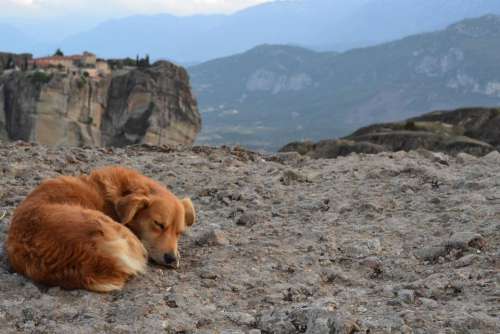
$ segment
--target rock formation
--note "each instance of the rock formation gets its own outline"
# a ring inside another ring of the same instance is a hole
[[[141,143],[153,145],[176,144],[192,144],[201,126],[201,119],[197,109],[196,101],[191,93],[188,75],[184,69],[168,62],[161,61],[147,67],[126,67],[104,73],[83,69],[54,68],[41,70],[36,68],[26,71],[15,69],[5,70],[0,76],[0,140],[22,140],[51,145],[94,146],[121,146]]]
[[[372,154],[384,151],[408,151],[418,149],[424,149],[452,154],[463,152],[478,156],[482,156],[500,148],[500,109],[474,108],[468,108],[448,112],[438,111],[427,114],[401,122],[380,124],[373,125],[359,129],[352,134],[340,140],[324,140],[317,143],[307,142],[297,142],[291,143],[282,148],[281,152],[288,152],[293,151],[316,158],[334,158],[348,155],[352,153],[363,153]]]

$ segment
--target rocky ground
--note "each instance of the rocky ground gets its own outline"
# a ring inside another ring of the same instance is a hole
[[[10,270],[4,253],[0,252],[0,333],[343,333],[500,333],[500,153],[494,152],[482,158],[461,154],[454,158],[425,151],[356,155],[330,160],[309,160],[294,153],[266,156],[240,150],[216,149],[201,147],[180,151],[163,148],[133,147],[125,149],[55,148],[18,143],[0,145],[0,218],[0,247],[5,239],[12,212],[22,199],[44,178],[86,172],[97,166],[116,164],[133,167],[169,186],[178,196],[191,195],[198,210],[199,220],[181,243],[182,262],[179,270],[174,271],[151,265],[145,275],[131,280],[123,291],[110,294],[99,294],[38,286]]]
[[[383,152],[411,151],[423,148],[435,152],[440,152],[455,156],[459,153],[466,153],[481,157],[495,150],[500,151],[500,108],[464,108],[451,111],[436,111],[402,121],[390,123],[373,124],[359,129],[348,136],[341,139],[332,139],[322,140],[316,143],[310,141],[292,142],[281,148],[279,152],[296,152],[314,158],[336,158],[340,156],[347,156],[353,153],[375,154]]]

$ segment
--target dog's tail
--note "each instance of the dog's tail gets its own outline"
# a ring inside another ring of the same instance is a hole
[[[129,278],[144,271],[147,263],[147,253],[141,242],[130,230],[98,211],[85,209],[77,205],[56,204],[32,206],[27,203],[18,208],[14,215],[7,240],[7,251],[10,262],[14,270],[27,276],[39,283],[71,289],[83,288],[99,292],[107,292],[121,289]]]

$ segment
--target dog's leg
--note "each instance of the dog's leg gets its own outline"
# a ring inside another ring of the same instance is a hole
[[[38,282],[53,286],[59,286],[70,289],[83,288],[94,291],[105,292],[121,289],[125,283],[130,277],[138,274],[144,270],[147,262],[147,254],[142,244],[131,231],[98,211],[88,210],[75,205],[61,205],[57,204],[28,209],[19,208],[13,219],[7,242],[7,250],[10,261],[14,269]]]

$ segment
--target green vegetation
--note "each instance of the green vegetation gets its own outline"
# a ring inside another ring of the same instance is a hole
[[[409,121],[405,123],[404,128],[405,130],[412,131],[417,131],[417,126],[416,128],[415,122],[411,121]]]
[[[84,73],[87,73],[87,76],[83,75],[85,74],[81,74],[79,80],[77,81],[77,85],[79,89],[85,88],[84,87],[87,83],[88,73],[86,72]]]
[[[126,66],[135,66],[136,63],[134,59],[130,58],[127,58],[123,59],[110,59],[107,61],[110,68],[114,70],[117,69],[121,69]]]
[[[88,125],[92,125],[93,123],[93,118],[89,116],[84,119],[81,119],[81,122],[84,124]]]
[[[42,71],[38,71],[37,69],[30,77],[32,82],[36,85],[40,85],[48,83],[52,78],[52,76]]]
[[[122,59],[111,59],[107,61],[111,69],[123,69],[124,67],[128,67],[147,68],[151,66],[150,62],[150,58],[148,54],[144,58],[140,58],[138,54],[135,59],[133,59],[129,57]]]

